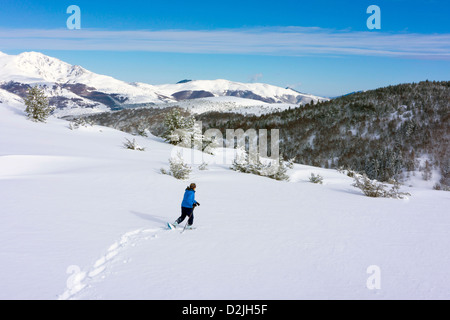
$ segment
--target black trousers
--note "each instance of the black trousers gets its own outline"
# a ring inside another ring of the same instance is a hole
[[[181,207],[181,215],[177,220],[176,219],[177,223],[181,223],[187,216],[190,217],[187,224],[192,225],[194,221],[193,208],[191,208]]]

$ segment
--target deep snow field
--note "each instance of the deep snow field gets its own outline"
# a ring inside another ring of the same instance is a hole
[[[334,170],[298,165],[288,172],[291,178],[288,183],[231,171],[228,164],[211,164],[201,172],[195,164],[189,181],[181,181],[160,173],[160,168],[167,168],[173,147],[156,137],[134,137],[146,152],[123,149],[124,138],[134,138],[123,132],[98,126],[70,130],[66,121],[52,117],[44,124],[27,120],[21,103],[0,103],[0,299],[450,299],[450,193],[423,187],[402,187],[412,195],[404,200],[365,197],[361,191],[351,186],[353,179]],[[190,182],[197,182],[196,198],[202,205],[195,210],[195,231],[166,230],[165,222],[177,219],[184,190]],[[369,266],[377,266],[380,288],[368,289],[367,282],[372,275]],[[324,185],[312,184],[307,180],[312,172],[324,176]]]

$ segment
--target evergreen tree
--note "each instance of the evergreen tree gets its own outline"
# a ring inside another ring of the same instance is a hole
[[[44,93],[44,90],[38,87],[39,86],[35,86],[29,88],[27,92],[27,97],[23,100],[25,101],[26,109],[25,110],[27,114],[29,119],[38,122],[45,122],[48,117],[53,110],[53,108],[49,106],[48,100]]]
[[[279,159],[276,161],[268,159],[263,162],[260,157],[259,153],[257,153],[255,159],[251,160],[245,148],[239,148],[236,152],[235,158],[232,164],[231,169],[237,171],[245,173],[249,173],[266,177],[277,180],[289,180],[289,176],[287,174],[287,170],[293,168],[293,159],[288,161],[284,161],[282,154]]]
[[[174,109],[165,116],[164,123],[165,131],[162,137],[168,142],[175,145],[183,144],[183,146],[187,147],[191,147],[192,143],[192,139],[194,128],[195,119],[192,117],[186,118],[182,116],[179,109]]]

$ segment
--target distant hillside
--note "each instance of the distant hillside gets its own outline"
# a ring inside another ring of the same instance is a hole
[[[425,82],[397,85],[364,92],[359,92],[316,104],[308,104],[303,107],[265,115],[258,117],[245,117],[238,115],[211,113],[198,116],[206,128],[211,127],[222,129],[231,128],[280,129],[281,151],[288,157],[296,157],[296,162],[328,168],[348,167],[358,171],[365,172],[372,178],[385,181],[393,177],[400,179],[415,171],[421,171],[425,179],[429,178],[433,169],[438,169],[442,177],[441,184],[450,185],[450,154],[449,150],[450,130],[450,82]]]
[[[440,180],[440,184],[450,186],[450,82],[426,82],[396,85],[363,92],[358,92],[323,102],[307,104],[303,107],[257,116],[227,112],[209,112],[196,115],[196,119],[203,122],[203,129],[218,128],[224,133],[226,129],[280,129],[280,149],[286,158],[296,158],[294,162],[326,168],[347,168],[366,173],[370,178],[385,181],[392,179],[405,180],[411,175],[421,174],[426,181],[433,176],[433,180]],[[147,127],[154,135],[161,135],[164,130],[162,119],[170,109],[161,110],[151,109],[123,110],[118,112],[101,114],[89,118],[96,123],[109,126],[132,133],[136,133]]]

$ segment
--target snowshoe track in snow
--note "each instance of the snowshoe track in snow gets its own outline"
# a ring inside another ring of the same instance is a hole
[[[127,232],[121,236],[119,240],[115,241],[112,245],[110,245],[104,254],[94,262],[94,263],[87,271],[83,271],[79,266],[72,265],[67,268],[67,273],[70,275],[66,283],[66,289],[63,294],[58,296],[58,300],[64,300],[75,299],[78,294],[84,289],[92,286],[92,281],[105,278],[104,272],[119,254],[129,246],[135,246],[137,241],[142,239],[147,240],[151,238],[158,238],[157,234],[162,231],[166,231],[168,229],[141,229],[143,228]],[[129,262],[126,259],[124,263]]]

